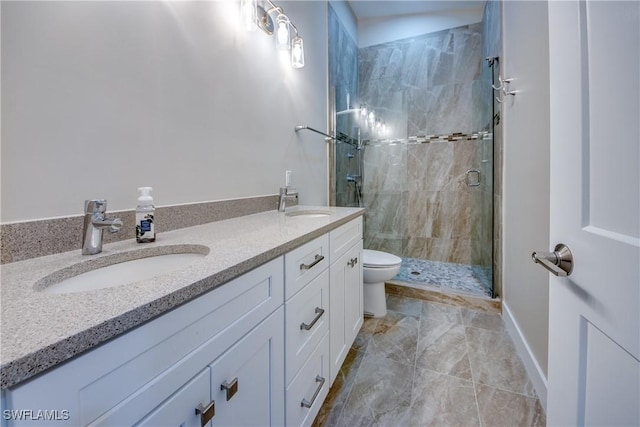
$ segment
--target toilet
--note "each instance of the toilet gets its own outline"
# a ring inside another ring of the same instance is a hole
[[[362,256],[363,266],[363,280],[364,312],[366,316],[381,317],[386,315],[385,281],[389,280],[395,276],[399,271],[402,260],[401,258],[392,254],[380,251],[365,249]]]

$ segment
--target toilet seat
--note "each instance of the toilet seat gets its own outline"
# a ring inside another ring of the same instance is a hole
[[[402,263],[402,259],[395,255],[388,253],[380,251],[365,249],[362,256],[363,260],[363,266],[369,268],[386,268],[395,267]]]

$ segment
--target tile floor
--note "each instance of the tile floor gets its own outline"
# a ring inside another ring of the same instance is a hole
[[[328,396],[315,421],[316,426],[544,426],[546,421],[544,412],[510,338],[506,332],[500,315],[444,304],[391,295],[387,298],[388,312],[386,317],[378,319],[367,318]]]

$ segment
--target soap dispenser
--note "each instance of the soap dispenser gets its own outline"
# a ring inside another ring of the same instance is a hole
[[[136,212],[136,242],[141,243],[154,242],[156,237],[154,219],[155,208],[153,204],[153,199],[151,195],[152,187],[141,187],[137,190],[141,193],[138,198]]]

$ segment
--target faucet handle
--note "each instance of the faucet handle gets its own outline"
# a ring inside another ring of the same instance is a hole
[[[104,213],[106,212],[107,203],[107,199],[94,199],[90,200],[85,200],[85,214],[89,214]]]
[[[285,188],[285,194],[291,196],[298,196],[298,193],[295,187],[288,186],[286,187]]]
[[[123,225],[122,219],[116,218],[112,220],[112,223],[109,229],[110,233],[114,233],[118,232]]]

